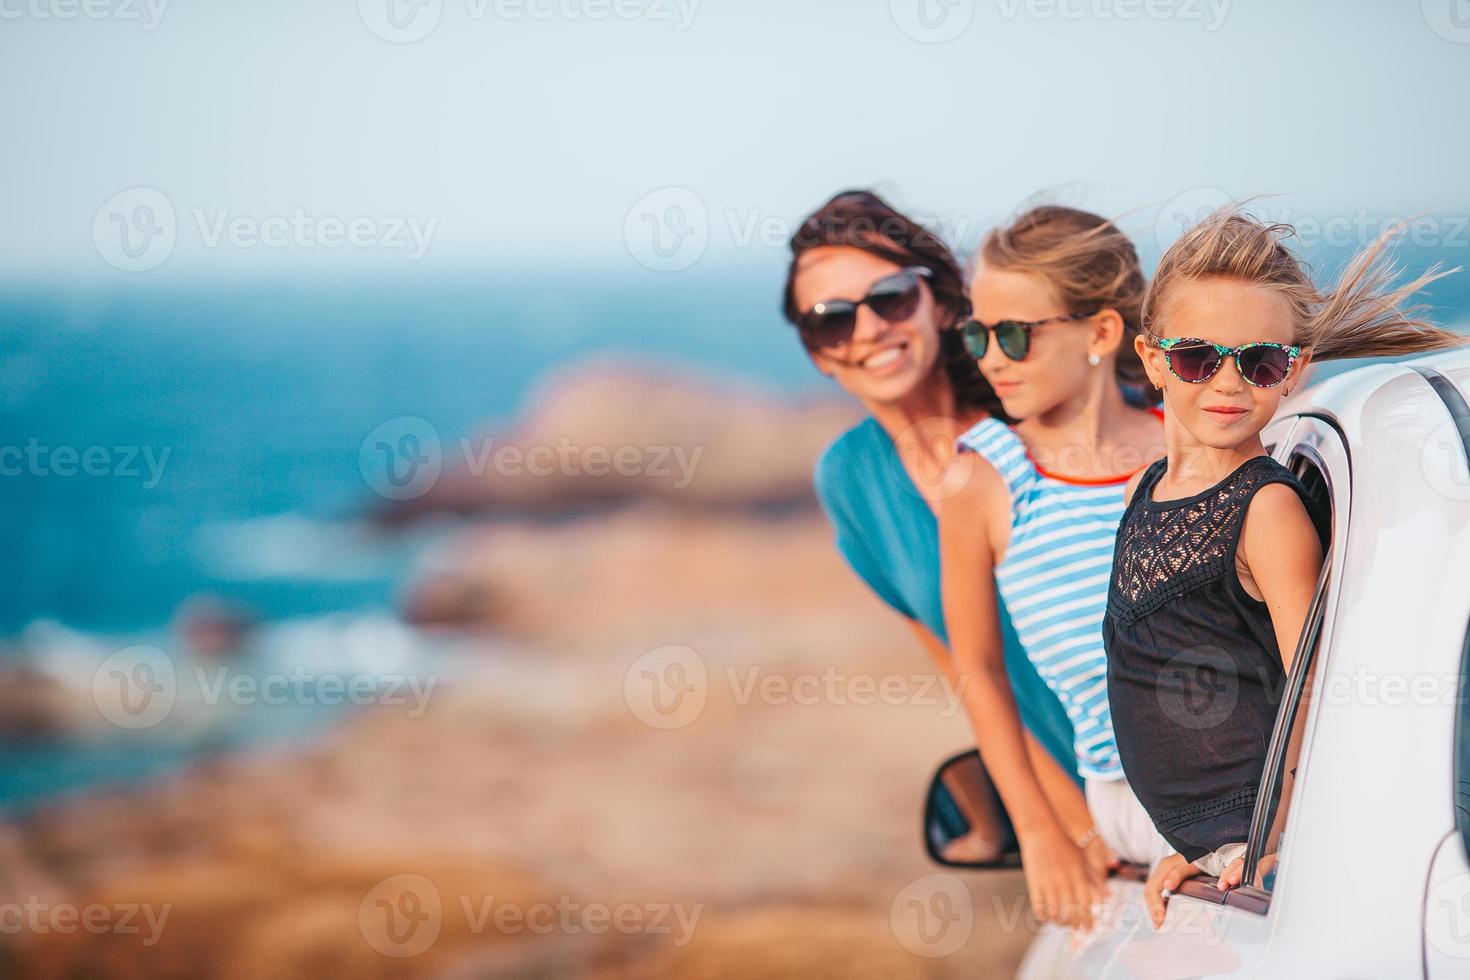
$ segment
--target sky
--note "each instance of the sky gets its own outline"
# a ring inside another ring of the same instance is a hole
[[[1456,0],[408,0],[0,0],[0,132],[0,279],[135,280],[142,276],[248,276],[263,272],[409,274],[556,266],[659,271],[778,260],[794,222],[837,189],[873,185],[964,247],[1030,199],[1056,200],[1122,217],[1144,246],[1225,197],[1266,194],[1274,216],[1316,215],[1350,231],[1425,210],[1440,216],[1427,233],[1470,246],[1458,216],[1469,214],[1470,2]]]

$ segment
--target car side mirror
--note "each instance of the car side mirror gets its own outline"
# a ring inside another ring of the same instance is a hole
[[[941,865],[966,868],[1016,868],[1021,866],[1020,848],[1009,817],[976,748],[948,759],[937,769],[929,788],[924,817],[924,844],[929,857]]]
[[[1008,814],[976,748],[949,758],[938,768],[930,784],[924,815],[924,840],[926,853],[936,863],[950,867],[974,869],[1009,869],[1022,867],[1020,848]],[[1137,864],[1119,862],[1109,870],[1109,877],[1139,882],[1147,881],[1149,868]]]

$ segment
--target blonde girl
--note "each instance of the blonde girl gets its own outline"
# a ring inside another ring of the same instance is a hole
[[[1150,865],[1171,852],[1124,781],[1109,716],[1101,630],[1114,540],[1129,477],[1163,452],[1163,423],[1134,347],[1146,285],[1133,244],[1111,221],[1076,209],[1050,206],[1033,209],[986,237],[969,288],[975,316],[959,330],[1013,425],[993,416],[974,423],[958,440],[963,452],[950,467],[956,484],[943,501],[940,518],[942,594],[955,662],[978,747],[1016,828],[1033,908],[1041,919],[1087,929],[1105,892],[1104,875],[1113,856]],[[1092,824],[1079,830],[1051,806],[1028,757],[997,621],[997,589],[1028,659],[1067,711]]]
[[[1445,273],[1433,270],[1400,287],[1384,257],[1391,233],[1380,238],[1355,259],[1335,287],[1323,293],[1284,243],[1292,227],[1258,221],[1234,206],[1216,212],[1177,241],[1162,258],[1144,305],[1136,350],[1164,397],[1166,455],[1131,480],[1117,541],[1104,632],[1108,662],[1108,685],[1118,749],[1130,783],[1156,826],[1177,852],[1157,864],[1145,893],[1155,923],[1163,923],[1163,891],[1200,872],[1219,875],[1221,888],[1239,884],[1243,851],[1278,700],[1316,584],[1326,542],[1325,515],[1309,513],[1307,492],[1292,472],[1267,455],[1260,437],[1284,396],[1299,385],[1309,362],[1339,358],[1405,355],[1462,345],[1467,338],[1424,322],[1409,297]],[[1192,713],[1189,688],[1207,675],[1214,686],[1233,692],[1232,709],[1219,718]]]

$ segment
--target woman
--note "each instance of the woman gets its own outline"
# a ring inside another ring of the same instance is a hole
[[[962,275],[952,254],[934,235],[869,192],[840,193],[812,214],[795,233],[784,296],[784,314],[797,328],[814,366],[862,403],[871,416],[838,438],[816,465],[816,489],[834,529],[838,549],[869,588],[909,621],[922,646],[957,690],[962,690],[949,652],[940,592],[938,509],[948,488],[942,478],[953,457],[956,438],[978,421],[1000,412],[999,402],[966,351],[956,328],[969,311]],[[1076,840],[1092,825],[1077,781],[1071,726],[1061,705],[1026,658],[1003,610],[998,611],[1006,665],[1025,729],[1025,750],[1052,812]],[[1100,840],[1085,847],[1094,880],[1100,883],[1112,858]]]

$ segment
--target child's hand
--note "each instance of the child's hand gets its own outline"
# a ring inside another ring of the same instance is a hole
[[[1165,889],[1171,891],[1177,888],[1183,881],[1200,873],[1199,869],[1176,852],[1161,860],[1152,871],[1144,888],[1145,901],[1156,929],[1161,928],[1165,917],[1166,901],[1162,893]]]
[[[1244,862],[1242,857],[1235,860],[1226,867],[1219,878],[1219,887],[1223,890],[1239,886],[1243,877]],[[1258,863],[1257,870],[1256,887],[1263,887],[1264,878],[1276,864],[1278,858],[1276,854],[1270,854],[1262,857]]]
[[[1119,858],[1101,837],[1094,835],[1084,848],[1084,854],[1089,864],[1098,874],[1104,878],[1121,863]]]
[[[1095,869],[1084,852],[1058,826],[1026,836],[1020,841],[1023,864],[1034,915],[1041,921],[1055,921],[1066,927],[1088,931],[1093,927],[1092,907],[1108,895],[1104,873]]]

